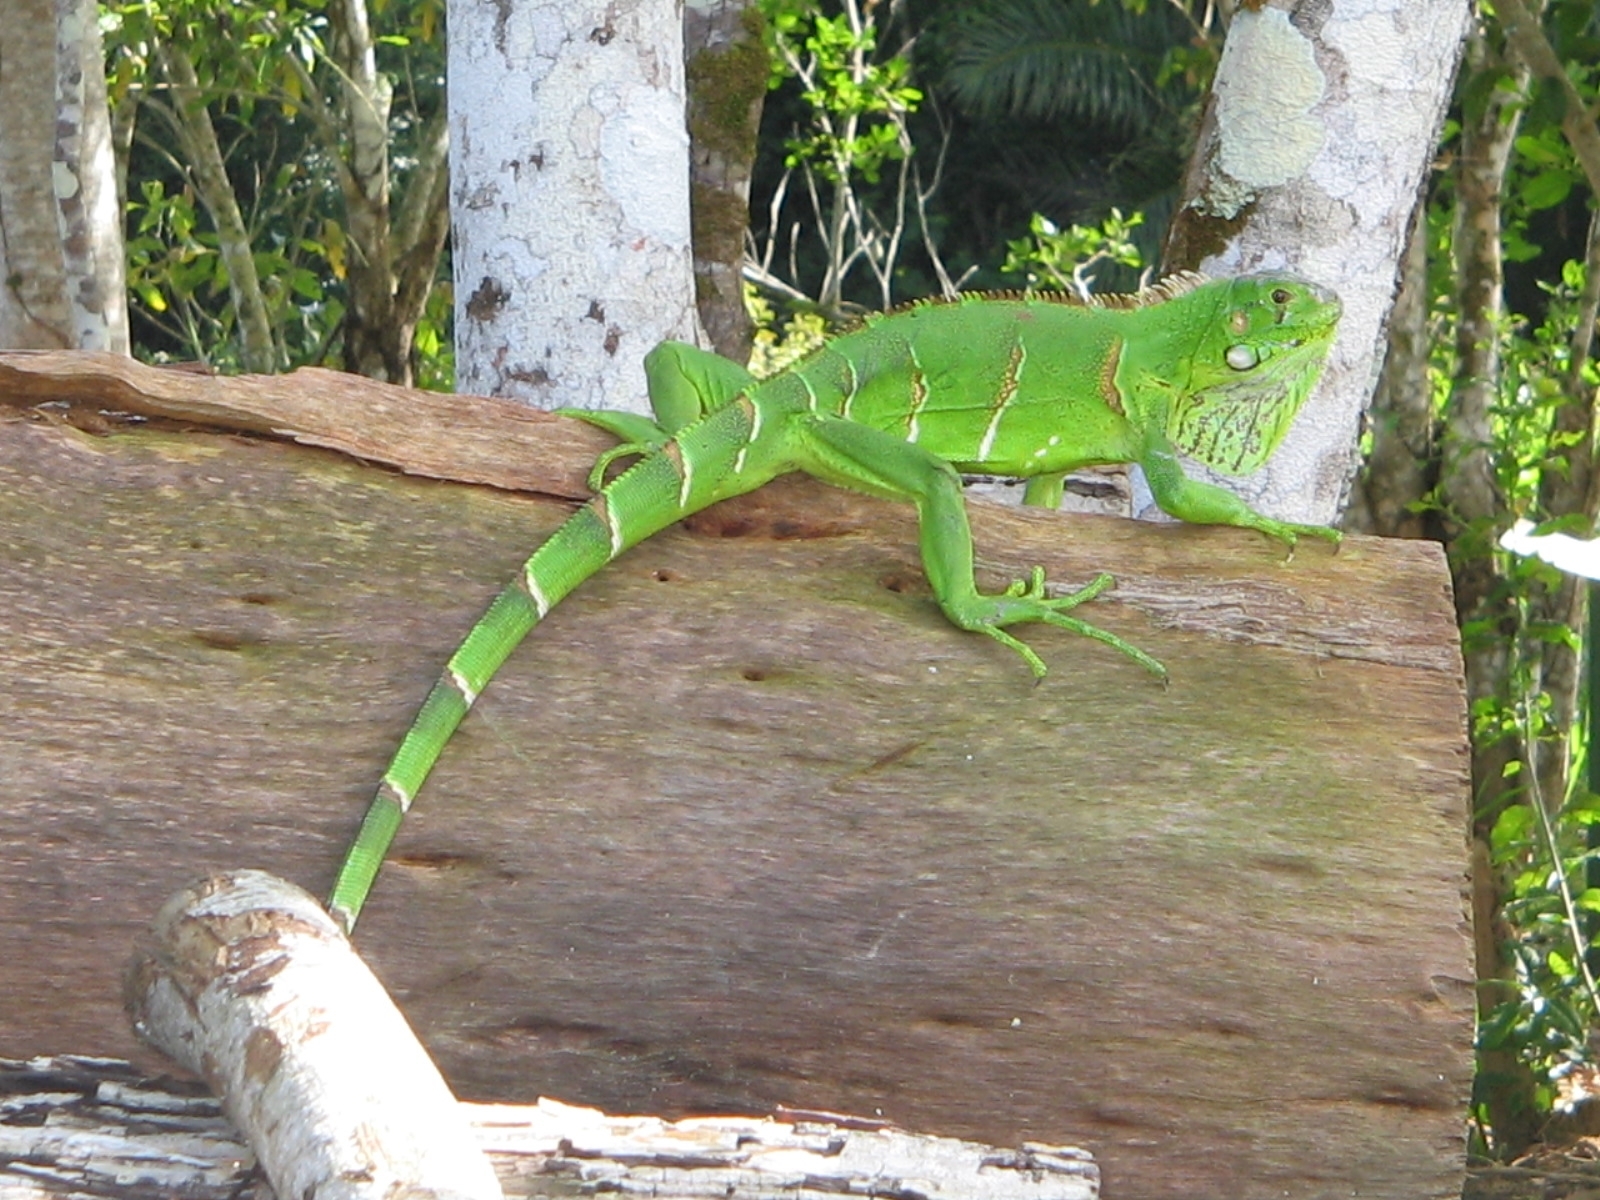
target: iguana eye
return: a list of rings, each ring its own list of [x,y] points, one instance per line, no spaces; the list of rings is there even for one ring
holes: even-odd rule
[[[1271,294],[1271,299],[1275,304],[1284,305],[1288,304],[1292,299],[1292,293],[1286,288],[1280,287],[1274,289]]]
[[[1259,363],[1260,359],[1255,349],[1247,344],[1236,344],[1229,347],[1225,353],[1225,362],[1233,369],[1242,371],[1251,369]]]

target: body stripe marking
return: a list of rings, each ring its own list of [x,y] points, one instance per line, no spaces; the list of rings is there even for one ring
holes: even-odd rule
[[[853,361],[846,356],[842,356],[845,362],[849,377],[849,383],[840,412],[841,417],[849,420],[851,407],[860,387],[860,379]],[[813,412],[816,408],[815,397],[813,397]]]
[[[1119,417],[1126,417],[1125,408],[1116,380],[1116,376],[1125,343],[1123,339],[1118,338],[1111,343],[1100,373],[1100,394],[1109,409]]]
[[[761,410],[747,393],[741,393],[735,403],[745,415],[750,425],[744,441],[736,455],[731,470],[737,475],[744,469],[746,456],[761,427]]]
[[[688,506],[690,493],[691,475],[690,467],[684,456],[682,448],[677,439],[673,438],[667,441],[661,448],[662,455],[670,463],[680,479],[680,485],[678,499],[678,506],[681,510]]]
[[[588,504],[607,528],[610,545],[609,557],[614,558],[623,550],[623,538],[620,523],[603,493],[592,498]]]
[[[925,373],[917,359],[914,348],[908,344],[908,354],[911,362],[910,375],[910,404],[908,412],[906,438],[907,442],[916,443],[919,435],[919,418],[929,399],[930,391]]]
[[[391,802],[403,813],[407,812],[411,805],[413,797],[390,776],[386,774],[381,781],[377,793]]]
[[[979,445],[977,459],[980,463],[988,460],[997,436],[1000,423],[1010,403],[1017,393],[1026,359],[1026,348],[1019,333],[1011,350],[996,396],[989,422]]]
[[[814,413],[818,411],[819,398],[814,388],[803,372],[796,371],[796,376],[801,383],[807,395],[808,409]]]
[[[452,664],[448,668],[447,677],[459,693],[467,706],[471,707],[475,702],[479,694],[477,690],[473,688],[461,670]]]
[[[550,610],[550,604],[538,579],[534,560],[531,556],[525,563],[521,578],[521,582],[533,605],[538,619],[543,620]]]

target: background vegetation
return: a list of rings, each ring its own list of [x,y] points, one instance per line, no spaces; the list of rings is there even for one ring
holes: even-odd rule
[[[1590,0],[1551,0],[1537,19],[1516,0],[1484,2],[1403,277],[1388,363],[1364,442],[1368,465],[1351,492],[1350,528],[1444,542],[1455,577],[1474,727],[1474,909],[1482,1001],[1475,1131],[1482,1151],[1507,1156],[1525,1148],[1588,1072],[1599,1001],[1590,943],[1600,902],[1595,843],[1600,801],[1588,781],[1587,585],[1496,547],[1516,516],[1589,537],[1597,509],[1592,433],[1597,372],[1591,352],[1600,292],[1600,225],[1595,224],[1600,18]],[[747,259],[764,363],[782,361],[781,327],[812,334],[854,306],[878,307],[960,286],[1130,287],[1155,262],[1224,30],[1214,9],[1184,0],[761,0],[772,82],[760,133]],[[452,381],[449,274],[443,215],[443,12],[440,0],[369,0],[369,8],[292,0],[143,0],[104,7],[109,77],[126,207],[134,341],[143,359],[199,359],[223,369],[279,370],[314,362],[441,388]],[[363,263],[391,262],[402,284],[391,308],[363,291]]]

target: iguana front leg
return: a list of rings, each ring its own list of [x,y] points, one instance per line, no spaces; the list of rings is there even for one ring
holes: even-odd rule
[[[1067,613],[1113,586],[1112,576],[1103,573],[1080,590],[1061,597],[1045,596],[1043,567],[1036,567],[1027,581],[1017,581],[1001,594],[979,593],[974,577],[972,539],[959,475],[948,462],[914,444],[871,427],[835,417],[808,414],[794,419],[795,460],[801,469],[833,484],[915,504],[919,515],[919,542],[924,568],[938,602],[949,619],[961,628],[986,634],[1020,654],[1037,678],[1047,674],[1046,665],[1032,648],[1005,630],[1007,626],[1031,622],[1055,625],[1102,642],[1119,650],[1164,680],[1168,673],[1156,659],[1119,637]]]
[[[1157,506],[1169,515],[1190,523],[1226,525],[1254,529],[1285,543],[1292,549],[1301,535],[1338,543],[1342,536],[1338,530],[1325,526],[1285,522],[1257,513],[1232,492],[1205,482],[1189,478],[1184,472],[1171,443],[1158,430],[1147,433],[1139,461]]]

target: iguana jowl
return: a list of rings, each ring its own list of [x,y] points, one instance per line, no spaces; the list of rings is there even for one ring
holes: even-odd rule
[[[1280,443],[1320,371],[1341,311],[1337,298],[1311,283],[1285,275],[1263,274],[1209,282],[1192,275],[1174,276],[1134,296],[1080,302],[1045,296],[977,296],[918,305],[870,318],[784,371],[759,382],[735,363],[680,343],[664,343],[646,358],[654,420],[622,413],[573,413],[617,434],[623,443],[601,458],[590,480],[598,492],[537,549],[450,659],[392,760],[330,894],[329,911],[351,930],[400,822],[451,734],[511,651],[556,603],[627,548],[696,511],[797,469],[834,484],[917,505],[923,563],[938,603],[955,626],[987,634],[1020,654],[1037,677],[1046,673],[1042,659],[1006,627],[1031,621],[1061,626],[1109,644],[1163,677],[1161,664],[1116,636],[1068,613],[1112,584],[1108,574],[1065,596],[1046,596],[1042,567],[997,595],[977,591],[960,471],[1030,478],[1029,500],[1058,497],[1064,472],[1090,464],[1137,462],[1162,510],[1185,521],[1248,527],[1292,545],[1300,534],[1337,541],[1336,531],[1263,517],[1230,492],[1185,476],[1177,452],[1225,473],[1242,476],[1259,468]],[[602,487],[605,469],[619,457],[639,460]]]

